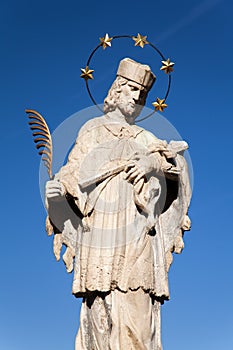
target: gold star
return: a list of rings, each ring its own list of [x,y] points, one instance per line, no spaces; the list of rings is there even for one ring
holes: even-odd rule
[[[89,79],[94,79],[92,75],[92,73],[95,71],[91,69],[90,70],[88,66],[87,65],[85,69],[81,69],[82,75],[81,73],[80,77],[83,78],[87,81]]]
[[[144,45],[149,43],[147,42],[146,38],[147,40],[147,36],[142,36],[142,35],[138,33],[137,37],[132,37],[132,38],[135,42],[135,46],[141,46],[139,47],[144,48]]]
[[[161,99],[157,98],[156,102],[153,102],[152,105],[154,106],[156,111],[158,111],[163,112],[163,111],[167,106],[166,102],[165,104],[165,99]]]
[[[108,32],[107,34],[106,32],[105,36],[100,38],[100,42],[102,47],[104,48],[102,49],[106,49],[107,47],[111,47],[111,42],[113,39],[114,38],[109,38]]]
[[[173,71],[173,67],[175,63],[170,61],[170,58],[168,58],[167,61],[162,61],[162,65],[163,64],[161,68],[159,69],[162,70],[167,74],[168,74]]]

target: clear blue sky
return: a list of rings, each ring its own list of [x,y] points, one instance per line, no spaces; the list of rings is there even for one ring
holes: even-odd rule
[[[190,214],[193,224],[192,231],[185,234],[185,249],[181,255],[175,257],[170,274],[171,300],[162,307],[164,350],[233,350],[232,263],[233,232],[231,220],[233,216],[232,163],[233,142],[232,138],[233,120],[231,104],[232,100],[233,57],[232,52],[232,2],[222,0],[132,1],[102,2],[54,1],[24,1],[9,0],[1,4],[0,13],[1,51],[0,59],[1,103],[1,150],[2,154],[1,171],[1,243],[0,266],[1,279],[0,298],[0,350],[73,350],[76,331],[78,327],[80,302],[71,295],[72,276],[66,274],[63,263],[56,263],[52,250],[52,239],[47,237],[44,228],[45,212],[40,196],[38,181],[39,160],[27,124],[25,108],[36,109],[45,116],[52,131],[70,115],[91,105],[80,76],[80,67],[84,67],[89,53],[98,42],[98,38],[107,32],[111,35],[140,33],[148,35],[148,39],[159,46],[163,53],[176,62],[171,92],[168,101],[169,107],[163,114],[189,143],[195,178],[194,191]],[[109,87],[118,60],[124,56],[119,45],[112,57],[102,52],[93,64],[103,70],[92,84],[96,99],[101,103]],[[153,127],[152,117],[149,122],[141,125],[147,128]],[[154,57],[149,55],[147,61],[152,64]]]

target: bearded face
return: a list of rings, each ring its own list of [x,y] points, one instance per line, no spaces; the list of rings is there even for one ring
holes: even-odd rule
[[[140,85],[132,81],[128,80],[127,80],[125,84],[121,86],[121,91],[119,92],[119,96],[117,101],[116,106],[125,117],[127,121],[129,124],[133,124],[135,120],[136,117],[140,114],[141,110],[145,103],[147,93],[145,89]]]

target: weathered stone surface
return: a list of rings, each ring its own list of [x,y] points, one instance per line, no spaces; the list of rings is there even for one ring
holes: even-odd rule
[[[105,115],[91,120],[82,127],[67,162],[56,175],[54,180],[48,181],[46,188],[46,199],[49,216],[46,226],[49,235],[54,228],[54,253],[58,261],[63,244],[68,248],[63,256],[68,273],[74,269],[73,294],[77,297],[84,297],[80,318],[80,328],[76,340],[76,350],[138,349],[161,350],[160,306],[164,300],[169,299],[168,278],[168,270],[172,261],[172,252],[179,253],[183,250],[183,230],[190,230],[190,221],[187,215],[191,194],[187,165],[182,153],[189,147],[185,141],[172,141],[168,143],[133,123],[139,114],[155,78],[149,67],[128,59],[121,62],[117,77],[111,88],[105,101]]]

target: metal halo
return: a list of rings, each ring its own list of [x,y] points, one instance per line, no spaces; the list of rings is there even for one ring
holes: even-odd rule
[[[88,83],[88,78],[86,81],[85,79],[87,91],[91,100],[92,100],[93,104],[96,105],[99,110],[104,114],[104,112],[99,106],[95,100],[90,90]],[[101,46],[102,48],[102,43],[99,43],[93,50],[88,58],[86,66],[89,66],[92,58],[96,52]],[[147,40],[147,45],[148,45],[157,52],[164,61],[166,60],[165,56],[162,53],[155,45],[148,41]],[[170,90],[171,82],[171,75],[169,72],[168,77],[168,85],[166,93],[164,99],[165,102],[167,98]],[[133,39],[133,36],[127,35],[118,35],[116,36],[112,36],[112,40],[117,39],[124,38],[128,38]],[[135,121],[137,122],[135,123],[140,122],[150,117],[155,113],[157,112],[155,109],[154,111],[150,113],[146,116],[138,120]]]

